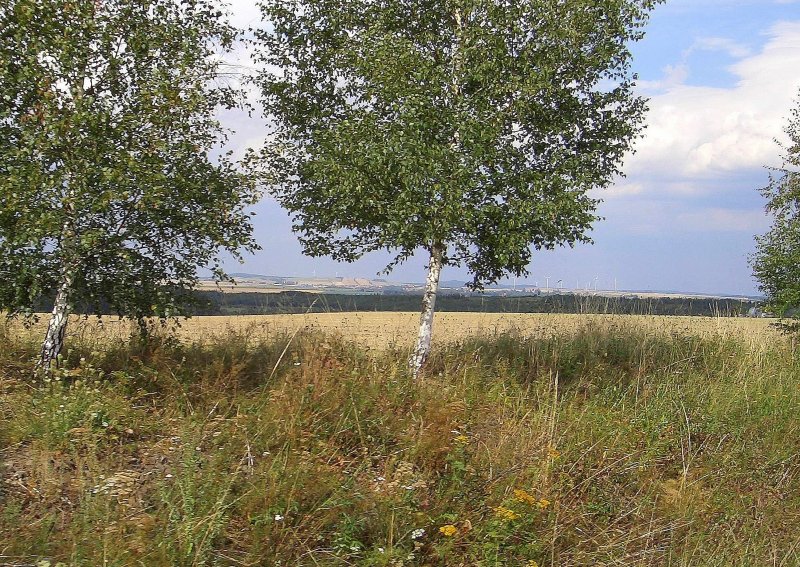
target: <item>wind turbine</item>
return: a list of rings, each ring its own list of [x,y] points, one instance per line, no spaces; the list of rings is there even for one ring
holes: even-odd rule
[[[550,276],[545,276],[546,284],[546,289],[549,290],[550,288],[549,284]]]

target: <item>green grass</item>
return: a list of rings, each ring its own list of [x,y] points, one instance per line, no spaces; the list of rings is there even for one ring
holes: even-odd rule
[[[0,333],[0,564],[129,565],[385,565],[696,566],[800,565],[800,364],[783,344],[753,345],[730,338],[701,338],[620,324],[609,328],[588,326],[551,339],[527,339],[513,333],[471,340],[435,351],[423,382],[413,383],[405,371],[406,352],[368,352],[340,337],[306,334],[263,341],[241,332],[210,345],[184,344],[166,336],[116,345],[94,352],[91,345],[74,344],[62,368],[48,383],[28,377],[37,345]]]

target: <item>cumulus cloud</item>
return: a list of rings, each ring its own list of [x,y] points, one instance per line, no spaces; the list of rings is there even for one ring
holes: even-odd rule
[[[786,22],[775,25],[769,32],[767,42],[759,53],[740,57],[728,70],[738,79],[733,87],[725,88],[688,85],[675,81],[681,77],[680,67],[667,68],[664,81],[643,85],[649,88],[657,87],[663,90],[651,98],[646,135],[636,144],[637,153],[627,161],[626,170],[631,177],[646,174],[650,176],[696,178],[709,177],[746,168],[754,168],[779,164],[779,151],[773,140],[783,138],[782,129],[800,87],[800,36],[800,22]],[[733,42],[716,38],[707,38],[696,43],[695,47],[722,49],[731,55],[745,53],[745,48]]]
[[[639,87],[647,92],[663,91],[683,84],[689,75],[689,69],[687,63],[683,62],[675,65],[667,65],[663,70],[663,76],[660,80],[651,81],[643,80],[639,81]]]
[[[730,57],[739,58],[749,56],[751,52],[750,48],[729,38],[715,37],[703,37],[697,39],[690,49],[684,54],[688,56],[691,52],[698,51],[721,51],[727,53]]]
[[[640,194],[646,189],[642,183],[632,183],[623,181],[618,183],[617,183],[607,189],[593,193],[594,196],[607,200],[621,198]]]
[[[742,210],[719,208],[709,208],[705,210],[681,213],[677,217],[677,222],[685,231],[745,232],[750,234],[759,233],[765,231],[768,225],[768,218],[761,210]]]
[[[231,13],[231,23],[240,28],[245,29],[259,25],[261,19],[260,10],[255,0],[231,0],[228,5]]]
[[[668,236],[678,234],[711,233],[743,233],[747,235],[760,234],[768,229],[770,219],[760,207],[753,208],[730,206],[725,206],[724,202],[717,205],[700,204],[685,200],[674,200],[657,196],[649,199],[606,199],[599,212],[605,218],[605,222],[624,234],[642,236]]]

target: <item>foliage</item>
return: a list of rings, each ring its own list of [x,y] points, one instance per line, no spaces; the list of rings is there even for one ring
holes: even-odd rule
[[[390,268],[422,247],[432,252],[445,246],[444,265],[465,265],[473,275],[472,287],[478,288],[511,272],[522,276],[531,259],[531,247],[546,248],[586,241],[597,202],[587,191],[608,185],[619,172],[621,159],[640,129],[645,102],[633,93],[629,43],[640,38],[654,0],[498,2],[494,0],[336,1],[278,0],[263,3],[264,27],[256,33],[261,62],[268,66],[261,79],[265,112],[276,128],[266,152],[277,175],[274,189],[280,203],[294,214],[296,228],[307,253],[351,261],[370,251],[386,249],[396,254]]]
[[[750,260],[760,288],[766,294],[768,307],[781,317],[788,316],[795,317],[800,307],[800,98],[797,107],[792,110],[791,117],[785,131],[789,139],[788,145],[781,145],[784,151],[782,167],[774,169],[768,186],[761,191],[767,201],[766,210],[773,218],[771,229],[765,235],[756,237],[757,248]],[[788,330],[800,330],[800,324],[791,320],[783,322]]]
[[[608,327],[578,325],[556,336],[529,338],[513,334],[476,338],[433,351],[429,381],[412,383],[406,371],[407,352],[365,351],[341,337],[306,334],[262,341],[249,334],[233,334],[202,344],[165,340],[76,344],[52,383],[31,385],[16,359],[37,348],[8,335],[9,350],[0,349],[0,500],[0,547],[7,562],[30,565],[44,560],[72,565],[163,565],[246,564],[397,566],[586,565],[725,566],[800,563],[798,522],[790,521],[800,505],[800,478],[794,473],[800,449],[798,359],[788,356],[789,340],[750,341],[725,330],[706,338],[619,321]]]
[[[139,318],[151,314],[163,316],[179,312],[182,290],[196,284],[198,266],[210,266],[220,276],[219,248],[235,254],[239,248],[254,249],[247,207],[255,199],[254,184],[226,155],[216,156],[226,134],[215,117],[217,109],[238,106],[241,92],[224,76],[221,56],[232,49],[237,35],[211,0],[73,0],[10,0],[0,5],[0,309],[29,314],[37,297],[65,288],[71,303],[80,300],[90,305],[105,304],[118,313]]]

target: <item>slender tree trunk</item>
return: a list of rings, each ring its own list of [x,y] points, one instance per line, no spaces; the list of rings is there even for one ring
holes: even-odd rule
[[[42,369],[46,372],[50,371],[53,361],[57,362],[57,358],[63,347],[70,309],[69,299],[73,281],[73,274],[67,271],[64,274],[56,296],[51,316],[46,333],[37,367]]]
[[[439,243],[434,243],[431,248],[430,260],[427,279],[423,298],[418,337],[415,349],[409,361],[410,368],[415,379],[419,377],[420,372],[428,357],[430,350],[435,303],[438,289],[443,260],[444,246]]]
[[[73,201],[76,195],[70,174],[68,172],[64,180],[64,189],[65,197],[62,206],[63,223],[61,233],[58,258],[60,262],[60,279],[48,327],[41,349],[40,357],[35,369],[50,373],[54,360],[58,366],[57,358],[62,350],[69,316],[71,308],[70,303],[76,270],[76,264],[74,260],[73,243],[75,236],[74,218],[75,212],[75,205]],[[75,93],[83,94],[82,78],[73,92],[73,98],[78,98]]]

